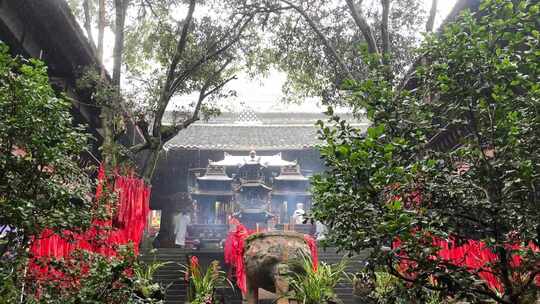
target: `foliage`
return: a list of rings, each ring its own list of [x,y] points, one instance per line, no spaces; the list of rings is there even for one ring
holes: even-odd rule
[[[257,1],[249,0],[227,0],[227,5],[242,13],[258,12],[256,22],[262,34],[261,43],[256,47],[250,49],[244,56],[252,74],[268,71],[271,66],[287,73],[287,80],[283,88],[288,101],[301,102],[310,97],[316,97],[331,103],[341,103],[343,95],[340,89],[346,79],[351,78],[358,80],[364,79],[368,65],[362,58],[362,54],[367,51],[366,38],[352,16],[352,12],[346,1],[296,0],[287,1],[283,0]],[[418,33],[423,31],[427,13],[423,8],[424,1],[408,0],[404,1],[392,1],[389,20],[391,52],[389,63],[397,74],[414,59],[414,47],[419,44]],[[367,21],[379,47],[382,48],[382,16],[381,1],[350,1],[356,3],[358,11]],[[346,68],[341,67],[329,48],[333,49]],[[314,25],[320,33],[315,32]],[[299,8],[294,10],[293,5]],[[320,35],[324,36],[325,43]]]
[[[29,282],[35,286],[30,285],[28,289],[36,291],[36,295],[28,294],[27,303],[121,303],[128,302],[133,285],[128,273],[134,257],[107,257],[103,255],[82,250],[74,253],[66,259],[42,261],[47,268],[47,273],[57,273],[57,278],[51,278],[49,274],[46,279],[40,279],[37,272],[35,278]]]
[[[17,230],[11,232],[16,236],[26,236],[26,240],[46,227],[58,230],[76,227],[84,227],[90,225],[90,214],[87,210],[90,203],[88,195],[91,184],[80,167],[78,161],[81,154],[86,150],[88,138],[81,127],[73,127],[73,121],[69,112],[71,104],[64,99],[57,97],[49,84],[46,68],[42,63],[36,60],[27,61],[21,58],[12,58],[4,45],[0,45],[0,150],[0,206],[1,222]]]
[[[108,257],[80,250],[64,260],[39,261],[50,274],[57,274],[56,279],[40,280],[39,271],[29,266],[28,248],[33,238],[38,237],[45,228],[62,235],[63,230],[81,234],[89,227],[92,219],[105,219],[108,213],[91,203],[92,184],[81,158],[86,150],[88,138],[81,127],[74,127],[70,112],[71,104],[63,97],[57,97],[49,84],[46,68],[40,61],[11,57],[5,45],[0,45],[0,222],[0,282],[0,302],[16,303],[24,299],[25,303],[158,303],[162,289],[149,278],[159,265],[146,266],[137,261],[131,250],[125,250],[117,257]],[[102,199],[110,199],[112,194],[102,195]]]
[[[179,20],[170,12],[185,10],[185,6],[180,2],[153,1],[151,6],[152,10],[140,8],[137,12],[137,19],[129,25],[126,34],[125,64],[127,69],[127,77],[131,84],[131,89],[126,92],[132,99],[136,100],[135,106],[137,111],[146,115],[151,119],[155,115],[156,109],[160,107],[159,100],[167,75],[167,71],[175,54],[179,37],[179,28],[185,20]],[[193,68],[198,61],[208,56],[213,52],[225,46],[238,25],[234,19],[224,21],[206,14],[204,17],[194,17],[188,33],[187,44],[181,61],[174,71],[176,75],[185,74],[182,82],[171,92],[172,96],[185,96],[199,93],[206,85],[208,91],[238,73],[237,48],[233,47],[216,56],[211,56],[197,68]],[[213,100],[226,98],[235,94],[234,92],[220,89],[208,97],[205,107],[201,109],[201,117],[216,115]],[[176,106],[173,110],[188,114],[194,111],[197,101],[194,97],[191,103],[185,103]],[[218,74],[215,73],[228,61],[226,68]],[[166,121],[173,125],[184,120]]]
[[[122,0],[115,3],[116,18],[114,31],[115,39],[113,82],[116,86],[115,91],[119,94],[121,67],[125,67],[130,89],[123,91],[124,101],[120,98],[113,98],[111,103],[120,104],[127,100],[131,100],[129,107],[125,106],[116,109],[112,107],[104,108],[104,125],[113,130],[117,129],[115,123],[118,113],[109,113],[120,110],[126,121],[128,115],[126,108],[137,118],[133,121],[142,133],[143,142],[130,147],[128,155],[135,158],[140,152],[148,150],[148,154],[140,158],[142,163],[139,173],[147,182],[151,181],[162,147],[179,132],[198,120],[220,114],[213,102],[216,98],[227,98],[235,93],[225,88],[228,83],[236,78],[240,41],[246,38],[244,31],[251,21],[251,16],[229,15],[219,19],[211,14],[194,13],[207,7],[207,2],[201,1]],[[119,152],[109,136],[105,136],[104,153],[106,157]],[[190,102],[179,106],[171,104],[171,100],[179,96],[189,96]],[[166,116],[166,111],[173,109],[176,113],[170,117]],[[72,7],[80,7],[81,3],[76,1]],[[183,19],[178,19],[178,12],[182,12]],[[93,13],[87,9],[85,16]],[[124,29],[125,16],[128,19]]]
[[[127,167],[130,172],[132,168],[136,167],[126,146],[126,141],[130,142],[126,124],[130,122],[126,115],[124,107],[135,107],[131,102],[118,102],[118,87],[112,84],[110,80],[102,76],[100,72],[93,67],[85,67],[80,70],[76,84],[77,88],[91,93],[90,96],[92,102],[103,111],[105,109],[110,109],[109,114],[108,127],[111,132],[111,137],[115,140],[107,141],[103,141],[99,148],[102,154],[107,155],[110,162],[106,168],[108,172],[110,168],[122,167]]]
[[[538,3],[529,1],[485,0],[476,14],[465,13],[438,36],[429,38],[421,49],[426,64],[418,66],[414,78],[403,88],[396,88],[384,77],[384,71],[372,69],[366,81],[348,83],[352,106],[365,109],[373,124],[365,134],[330,112],[329,124],[321,123],[322,155],[328,168],[327,173],[314,178],[314,217],[328,225],[330,230],[330,241],[344,249],[355,251],[372,248],[371,259],[408,284],[409,288],[441,290],[441,295],[475,302],[489,300],[501,303],[526,303],[535,291],[535,279],[540,271],[538,250],[540,203],[537,190],[540,184],[540,68]],[[442,239],[458,247],[468,239],[484,245],[496,257],[479,268],[440,257]]]
[[[396,304],[418,303],[435,304],[448,303],[442,300],[438,292],[434,291],[413,289],[408,288],[405,283],[389,273],[383,272],[375,272],[376,280],[375,289],[371,296],[375,299],[376,303],[385,304],[398,303]]]
[[[157,271],[161,268],[165,266],[170,264],[172,262],[160,262],[154,261],[148,264],[139,262],[135,264],[134,273],[134,279],[136,288],[136,292],[140,298],[145,299],[162,299],[164,294],[164,287],[158,283],[154,282],[154,276]]]
[[[153,304],[162,303],[164,293],[163,288],[152,280],[153,275],[164,263],[145,264],[140,262],[129,247],[125,247],[120,252],[119,256],[113,257],[108,257],[97,253],[93,253],[82,250],[74,253],[67,259],[46,261],[48,276],[41,280],[38,272],[29,282],[29,290],[33,290],[37,293],[28,295],[27,303],[46,303],[50,304],[61,303],[108,303]],[[50,273],[58,274],[56,278],[51,278]]]
[[[292,276],[289,287],[290,287],[292,293],[290,297],[301,303],[310,304],[341,303],[334,290],[338,283],[341,282],[345,275],[346,262],[343,260],[339,263],[335,265],[330,265],[325,263],[321,263],[315,268],[310,256],[304,256],[302,263],[302,273],[296,273]]]
[[[85,174],[85,169],[80,157],[86,150],[88,138],[81,127],[74,127],[70,112],[70,103],[63,97],[57,97],[49,83],[46,67],[37,60],[27,60],[9,55],[7,47],[0,43],[0,237],[2,241],[0,256],[2,260],[0,273],[5,284],[0,289],[2,293],[10,293],[5,287],[11,285],[20,288],[22,268],[26,260],[26,251],[32,236],[38,235],[46,226],[56,232],[67,228],[76,231],[89,225],[92,215],[91,201],[89,195],[92,184]]]
[[[184,266],[185,270],[183,272],[190,283],[188,298],[191,304],[201,304],[218,303],[218,299],[215,298],[215,292],[216,288],[227,284],[232,287],[232,283],[226,278],[226,274],[222,271],[218,261],[213,261],[203,274],[203,272],[199,264],[198,258],[196,256],[192,256],[190,260],[190,266]]]

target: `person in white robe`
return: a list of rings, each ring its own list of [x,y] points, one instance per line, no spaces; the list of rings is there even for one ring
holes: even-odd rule
[[[299,225],[304,223],[305,213],[304,208],[304,204],[300,203],[296,204],[296,209],[293,214],[293,218],[294,224]]]
[[[316,240],[323,240],[326,238],[327,228],[322,222],[318,221],[316,221]]]
[[[175,229],[175,245],[184,247],[185,245],[186,236],[187,232],[187,226],[191,223],[191,219],[188,213],[180,212],[174,217]]]

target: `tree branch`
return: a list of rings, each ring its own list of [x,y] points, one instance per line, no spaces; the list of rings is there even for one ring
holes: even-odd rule
[[[238,32],[233,39],[224,46],[205,56],[202,56],[198,61],[193,64],[182,73],[177,76],[170,90],[169,95],[169,99],[178,88],[182,82],[186,80],[188,76],[195,72],[202,65],[212,59],[220,55],[226,51],[236,43],[240,39],[241,35],[253,18],[251,15],[244,23],[240,28]],[[212,45],[211,49],[215,47],[221,40]]]
[[[142,151],[150,148],[150,144],[149,144],[145,141],[144,143],[140,143],[130,147],[129,150],[134,155],[139,153]]]
[[[104,37],[105,21],[105,12],[106,10],[105,5],[105,0],[99,0],[98,17],[98,35],[97,54],[98,58],[102,63],[103,59]],[[102,73],[101,73],[104,77],[104,70],[102,67]]]
[[[426,32],[428,32],[428,33],[433,31],[434,25],[437,9],[438,4],[438,0],[432,0],[432,3],[428,19],[426,25]]]
[[[390,1],[391,0],[381,0],[382,8],[382,21],[381,25],[382,43],[382,47],[383,61],[387,62],[388,60],[387,56],[388,57],[390,53],[390,49],[389,26]]]
[[[92,20],[90,10],[90,5],[89,0],[85,0],[83,1],[84,21],[84,27],[88,37],[88,40],[91,46],[94,51],[96,50],[96,46],[95,42],[93,38],[92,29]]]
[[[217,91],[219,90],[229,82],[233,80],[234,80],[238,79],[236,75],[233,76],[227,79],[221,83],[216,86],[211,90],[207,93],[206,92],[205,97],[209,96],[213,94]]]
[[[264,5],[262,6],[254,4],[249,4],[251,5],[245,5],[239,8],[240,12],[244,15],[257,14],[262,14],[275,13],[281,11],[288,10],[294,8],[291,6],[281,6],[277,5],[273,6]]]
[[[371,28],[365,19],[362,13],[361,7],[357,7],[354,2],[354,0],[345,0],[348,6],[351,14],[356,24],[362,33],[368,45],[368,52],[375,54],[380,54],[377,45],[376,40]]]
[[[188,127],[200,119],[199,114],[200,110],[205,99],[209,96],[213,94],[225,86],[229,82],[237,78],[235,75],[226,79],[217,85],[209,91],[208,90],[212,83],[223,71],[233,60],[229,60],[217,71],[205,82],[200,91],[198,100],[192,116],[181,123],[175,126],[172,132],[162,133],[163,141],[166,142],[171,139],[182,130]]]
[[[315,23],[307,14],[302,8],[292,3],[288,0],[279,0],[291,7],[301,15],[306,21],[318,37],[323,43],[325,47],[330,53],[331,55],[338,64],[343,72],[346,73],[348,78],[354,78],[350,70],[337,53],[336,49],[331,45],[329,41],[326,37],[321,31]]]
[[[172,92],[175,78],[175,71],[187,44],[187,37],[192,21],[195,8],[196,0],[191,0],[189,6],[189,7],[181,32],[176,48],[167,72],[167,77],[162,87],[154,122],[152,130],[152,135],[156,137],[160,136],[161,128],[161,121]]]
[[[172,60],[168,70],[167,77],[167,84],[172,85],[174,78],[176,69],[181,58],[185,50],[189,28],[191,25],[194,12],[195,8],[196,0],[191,0],[188,11],[181,33],[180,38],[176,47],[175,53]]]

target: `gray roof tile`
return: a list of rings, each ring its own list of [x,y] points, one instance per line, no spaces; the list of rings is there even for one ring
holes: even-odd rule
[[[234,115],[225,113],[225,115],[215,118],[208,122],[198,122],[181,131],[165,145],[166,149],[175,150],[179,149],[190,150],[227,150],[231,151],[240,150],[296,150],[313,148],[320,143],[317,132],[318,128],[315,124],[318,119],[326,120],[325,116],[321,114],[301,113],[256,113],[260,122],[256,124],[241,124],[234,122]],[[352,121],[357,124],[362,122]]]

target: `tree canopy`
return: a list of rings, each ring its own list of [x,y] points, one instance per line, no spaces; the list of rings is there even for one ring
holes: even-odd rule
[[[363,58],[366,53],[378,58],[377,64],[386,66],[389,77],[399,76],[404,67],[410,65],[416,56],[414,50],[421,38],[420,32],[431,32],[436,15],[437,1],[432,1],[432,9],[425,11],[422,1],[411,0],[403,1],[352,1],[286,0],[256,1],[241,0],[228,0],[238,13],[257,13],[256,23],[261,31],[263,37],[272,42],[260,46],[247,56],[247,63],[253,72],[264,71],[272,65],[287,73],[288,79],[284,87],[287,99],[291,101],[301,101],[307,97],[317,97],[328,103],[339,104],[343,101],[342,85],[346,79],[363,80],[367,74],[368,64]]]
[[[425,64],[418,65],[413,79],[405,89],[396,88],[380,69],[371,70],[366,81],[348,81],[353,106],[365,107],[372,124],[365,135],[331,112],[331,121],[321,124],[322,154],[329,171],[314,178],[314,217],[329,225],[331,242],[347,250],[357,251],[372,248],[371,259],[415,288],[441,290],[445,295],[477,301],[487,299],[502,303],[527,303],[533,299],[535,281],[539,274],[540,203],[538,188],[540,184],[540,112],[539,4],[528,1],[495,1],[485,0],[477,13],[465,13],[454,23],[447,26],[440,35],[429,37],[421,49]],[[440,257],[442,240],[457,247],[473,241],[493,257],[478,269]],[[490,285],[483,270],[495,277]]]
[[[27,249],[32,238],[40,234],[43,229],[47,228],[57,232],[67,229],[78,231],[90,225],[92,213],[90,192],[92,184],[85,171],[85,166],[80,157],[86,150],[88,137],[82,128],[73,126],[73,121],[70,113],[71,103],[63,97],[58,97],[50,86],[46,68],[43,63],[36,60],[25,60],[18,57],[14,58],[9,54],[6,46],[0,43],[0,224],[0,240],[2,244],[0,257],[6,258],[6,251],[16,260],[11,263],[2,262],[0,270],[0,279],[3,283],[0,289],[0,294],[5,293],[4,286],[21,283],[19,267],[24,267]]]
[[[217,10],[207,15],[201,11],[216,4],[212,1],[144,1],[118,0],[113,6],[116,13],[114,30],[115,42],[113,77],[113,85],[120,87],[119,76],[123,70],[125,78],[130,85],[122,90],[123,98],[112,98],[109,103],[130,104],[120,109],[130,108],[128,113],[143,135],[143,142],[130,148],[131,153],[136,155],[144,151],[149,151],[143,158],[140,174],[150,181],[164,144],[182,130],[202,118],[220,113],[218,109],[212,106],[211,100],[231,96],[234,92],[226,90],[225,85],[235,79],[238,71],[242,48],[247,48],[248,44],[242,42],[250,37],[247,30],[252,22],[253,14],[234,14],[229,11],[219,16]],[[191,104],[175,110],[172,105],[176,97],[197,94]],[[74,1],[72,5],[85,11],[84,19],[93,12],[81,1]],[[165,118],[165,110],[174,110],[181,113],[173,120]],[[91,37],[91,26],[86,32]],[[115,127],[109,124],[109,129]],[[114,120],[111,116],[108,121]]]

